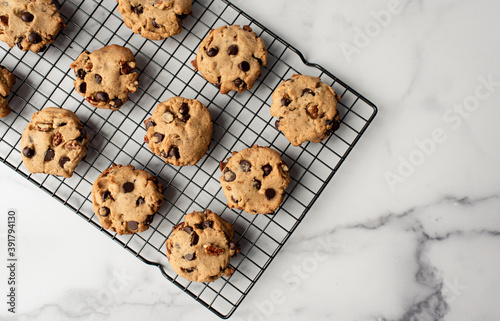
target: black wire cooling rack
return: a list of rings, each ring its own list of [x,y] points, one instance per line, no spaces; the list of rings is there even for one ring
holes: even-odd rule
[[[13,93],[9,98],[13,111],[7,118],[0,119],[0,160],[15,171],[67,206],[145,263],[156,266],[167,279],[220,317],[227,318],[235,311],[309,210],[376,115],[377,109],[373,104],[321,67],[307,62],[301,53],[229,2],[222,0],[196,0],[193,4],[193,15],[185,20],[183,33],[163,41],[150,41],[132,33],[123,23],[114,0],[91,1],[64,0],[59,9],[68,26],[42,54],[10,49],[1,43],[1,63],[18,77]],[[241,253],[230,262],[236,273],[211,283],[189,282],[177,276],[169,266],[165,253],[165,240],[187,212],[209,208],[234,224]],[[148,231],[130,236],[120,236],[102,229],[93,211],[90,194],[93,180],[112,163],[133,165],[157,175],[165,187],[165,201]],[[324,142],[294,147],[273,127],[274,121],[270,114],[271,93],[278,84],[296,73],[318,76],[342,96],[339,108],[341,119],[340,129]],[[272,215],[255,215],[228,209],[218,179],[221,175],[218,169],[219,161],[225,160],[232,153],[255,144],[272,147],[280,152],[284,161],[289,165],[292,181],[288,188],[282,206]],[[227,24],[249,25],[265,42],[269,52],[268,65],[252,90],[239,94],[220,95],[216,87],[206,82],[190,65],[201,41],[211,29]],[[24,166],[20,154],[21,134],[34,112],[48,106],[60,106],[74,111],[85,125],[91,137],[91,144],[87,155],[70,179],[42,174],[31,175]],[[176,167],[167,165],[150,151],[143,140],[145,132],[142,122],[149,116],[156,105],[174,95],[197,99],[207,106],[215,123],[210,151],[196,166]],[[135,54],[140,74],[140,86],[129,102],[117,112],[90,107],[73,88],[74,75],[69,66],[83,50],[93,50],[113,43],[128,47]]]

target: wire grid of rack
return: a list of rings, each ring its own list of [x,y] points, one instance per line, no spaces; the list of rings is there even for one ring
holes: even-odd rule
[[[36,54],[1,45],[1,64],[16,74],[17,82],[9,99],[13,112],[6,118],[0,120],[0,160],[15,171],[67,206],[145,263],[157,266],[166,278],[220,317],[227,318],[234,312],[296,228],[376,115],[377,109],[373,104],[321,67],[308,63],[298,51],[226,0],[194,0],[193,15],[186,19],[183,33],[163,41],[150,41],[133,34],[123,23],[114,0],[89,1],[79,0],[65,0],[60,5],[60,11],[68,25],[44,53]],[[236,239],[241,247],[241,253],[230,261],[235,273],[211,283],[189,282],[177,276],[169,266],[165,253],[165,241],[176,224],[190,211],[210,208],[235,226]],[[92,184],[99,174],[113,163],[133,165],[137,168],[146,169],[159,177],[166,189],[164,203],[148,231],[130,236],[120,236],[102,229],[92,209],[90,193]],[[270,113],[271,95],[276,85],[296,73],[318,76],[342,96],[338,109],[341,117],[341,127],[324,142],[294,147],[276,130]],[[280,208],[272,215],[253,215],[228,208],[218,180],[221,174],[218,170],[219,162],[229,157],[231,152],[255,145],[270,146],[280,152],[289,167],[292,179]],[[201,41],[211,29],[227,24],[249,25],[265,42],[269,52],[268,64],[252,90],[239,94],[220,95],[216,87],[206,82],[190,65]],[[91,137],[91,144],[87,155],[70,179],[42,174],[31,175],[22,164],[20,140],[23,130],[34,112],[48,106],[58,106],[74,111],[82,121]],[[162,159],[152,154],[143,140],[145,130],[142,124],[158,103],[173,96],[180,96],[197,99],[207,106],[214,122],[214,131],[209,152],[197,165],[179,168],[165,164]],[[100,110],[89,106],[73,87],[74,75],[69,66],[85,48],[90,51],[113,43],[129,47],[136,57],[140,79],[139,89],[119,111]]]

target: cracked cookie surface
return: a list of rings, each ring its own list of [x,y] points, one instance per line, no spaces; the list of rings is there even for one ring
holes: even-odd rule
[[[329,136],[331,133],[339,128],[339,115],[337,111],[337,103],[340,98],[331,87],[321,82],[320,77],[313,77],[305,75],[294,75],[279,85],[275,90],[272,95],[271,115],[278,118],[275,125],[278,130],[282,131],[286,138],[295,146],[299,146],[306,141],[310,141],[315,143],[320,142]]]
[[[34,52],[41,52],[45,50],[47,44],[54,42],[54,38],[57,33],[66,27],[65,23],[56,7],[51,0],[3,0],[0,4],[0,40],[4,41],[11,48],[15,45],[23,51],[30,50]]]
[[[201,42],[196,58],[192,63],[195,68],[200,71],[201,75],[209,82],[219,87],[221,93],[226,94],[231,91],[243,92],[245,90],[252,88],[256,80],[261,74],[261,66],[266,66],[267,62],[267,51],[263,41],[248,25],[241,28],[237,25],[224,26],[210,31],[209,35]]]
[[[4,67],[0,65],[0,118],[7,117],[11,111],[11,107],[9,106],[7,97],[12,91],[13,86],[16,81],[16,76]]]
[[[136,169],[131,165],[124,166],[115,164],[107,169],[97,178],[93,184],[91,193],[93,208],[101,224],[105,229],[109,229],[116,232],[120,235],[125,234],[132,234],[147,230],[152,222],[155,214],[160,207],[163,201],[163,187],[158,181],[157,177],[152,175],[144,170]]]
[[[282,161],[278,152],[268,147],[262,147],[255,145],[253,147],[245,149],[239,152],[233,152],[233,155],[225,162],[221,162],[220,169],[223,174],[220,178],[220,181],[224,194],[228,200],[227,205],[231,208],[236,208],[254,214],[269,214],[274,212],[278,208],[282,201],[284,192],[290,182],[289,170],[286,164]]]
[[[144,139],[153,153],[163,158],[165,162],[178,166],[194,165],[204,156],[208,149],[212,135],[213,129],[213,125],[209,111],[203,104],[194,99],[188,99],[180,97],[174,97],[157,105],[151,117],[144,122],[146,127],[147,133]]]
[[[185,216],[184,221],[173,227],[173,231],[166,243],[167,255],[170,265],[177,274],[189,281],[204,282],[212,282],[224,275],[228,277],[234,273],[234,269],[229,266],[230,258],[240,251],[233,240],[234,236],[234,227],[218,215],[207,209],[205,213],[196,211]]]
[[[70,67],[74,70],[76,78],[74,82],[75,89],[94,107],[106,109],[117,110],[125,103],[129,100],[128,93],[134,93],[138,87],[138,73],[133,71],[137,66],[135,58],[130,49],[117,45],[113,44],[91,52],[85,51],[79,55],[76,61],[72,63]]]
[[[68,110],[54,107],[48,107],[32,115],[32,120],[27,125],[22,135],[21,142],[21,151],[23,162],[28,170],[32,173],[43,173],[67,177],[71,177],[75,169],[81,160],[86,154],[90,139],[79,119],[76,114]]]
[[[182,25],[187,15],[191,13],[192,5],[191,0],[171,0],[157,1],[135,0],[117,0],[118,4],[118,11],[122,14],[125,25],[135,33],[151,40],[160,40],[177,34],[182,31]]]

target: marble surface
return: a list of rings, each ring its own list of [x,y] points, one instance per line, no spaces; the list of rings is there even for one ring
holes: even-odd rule
[[[303,52],[307,59],[322,65],[379,106],[379,115],[313,208],[233,316],[231,320],[420,320],[500,320],[500,255],[500,149],[498,145],[500,114],[500,46],[498,39],[500,2],[496,1],[404,1],[382,0],[358,2],[343,0],[274,1],[252,0],[233,2]],[[18,320],[214,320],[218,318],[167,281],[153,268],[145,265],[118,247],[101,233],[6,167],[0,165],[0,209],[2,252],[5,248],[5,225],[7,208],[18,210]],[[0,270],[1,295],[5,302],[6,268]],[[0,309],[0,319],[12,318],[3,302]]]

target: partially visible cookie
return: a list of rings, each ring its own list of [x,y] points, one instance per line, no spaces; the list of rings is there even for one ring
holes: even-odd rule
[[[239,152],[233,152],[233,156],[228,158],[227,162],[220,162],[220,169],[223,173],[220,181],[224,194],[228,200],[228,207],[235,208],[254,214],[258,213],[263,214],[269,214],[274,212],[278,208],[282,201],[284,192],[290,182],[289,170],[286,164],[282,161],[279,153],[271,148],[254,145],[253,147],[245,149]]]
[[[205,154],[209,147],[213,129],[213,125],[209,111],[203,104],[194,99],[188,99],[180,97],[174,97],[157,105],[151,117],[144,122],[146,127],[147,133],[144,139],[149,146],[153,153],[163,158],[166,162],[177,166],[192,165],[196,164]]]
[[[182,25],[187,15],[191,13],[192,5],[191,0],[171,0],[157,1],[135,0],[117,0],[118,4],[118,11],[122,14],[125,25],[137,34],[141,33],[141,36],[151,40],[160,40],[177,34],[182,31]]]
[[[76,89],[92,106],[105,109],[118,110],[123,104],[129,100],[128,94],[136,92],[138,85],[138,73],[132,71],[137,67],[135,58],[130,49],[117,45],[113,44],[91,52],[85,51],[69,66],[74,70],[76,78],[74,85]]]
[[[93,208],[101,224],[105,229],[109,229],[116,232],[120,235],[125,234],[132,234],[144,231],[148,229],[153,220],[154,215],[160,207],[163,201],[163,188],[156,177],[143,170],[136,169],[131,165],[124,166],[114,164],[103,172],[94,182],[91,190]]]
[[[2,66],[0,66],[0,118],[3,118],[9,115],[11,111],[11,108],[8,103],[7,97],[11,92],[14,85],[16,81],[15,75]]]
[[[310,141],[315,143],[320,142],[329,136],[331,133],[339,128],[339,115],[337,111],[337,103],[340,98],[331,87],[321,82],[321,78],[302,75],[294,75],[279,85],[275,90],[272,95],[271,115],[278,118],[275,124],[277,129],[283,132],[287,139],[295,146],[299,146],[306,141]]]
[[[263,41],[248,25],[241,28],[237,25],[223,26],[214,30],[211,30],[209,35],[201,42],[196,58],[192,63],[195,69],[199,70],[203,77],[211,83],[219,87],[221,93],[226,94],[231,91],[235,91],[242,92],[247,89],[251,89],[255,81],[261,74],[260,66],[266,66],[267,62],[267,51]]]
[[[67,177],[71,177],[77,165],[86,154],[90,139],[79,119],[73,112],[65,109],[53,107],[49,107],[33,114],[22,135],[21,142],[21,151],[23,162],[28,170],[32,173],[43,173]]]
[[[239,250],[237,244],[233,241],[234,233],[234,229],[232,225],[216,214],[207,209],[206,213],[194,211],[194,212],[185,216],[184,221],[175,226],[172,233],[166,242],[167,255],[170,264],[176,273],[187,280],[198,282],[212,282],[224,275],[228,277],[234,273],[234,269],[229,266],[230,258],[236,254]]]
[[[41,52],[45,50],[47,44],[54,42],[55,35],[60,31],[66,27],[65,23],[56,7],[51,0],[38,0],[34,1],[28,0],[6,0],[1,2],[0,9],[0,40],[4,41],[11,49],[15,44],[23,51],[30,50],[34,52]]]

